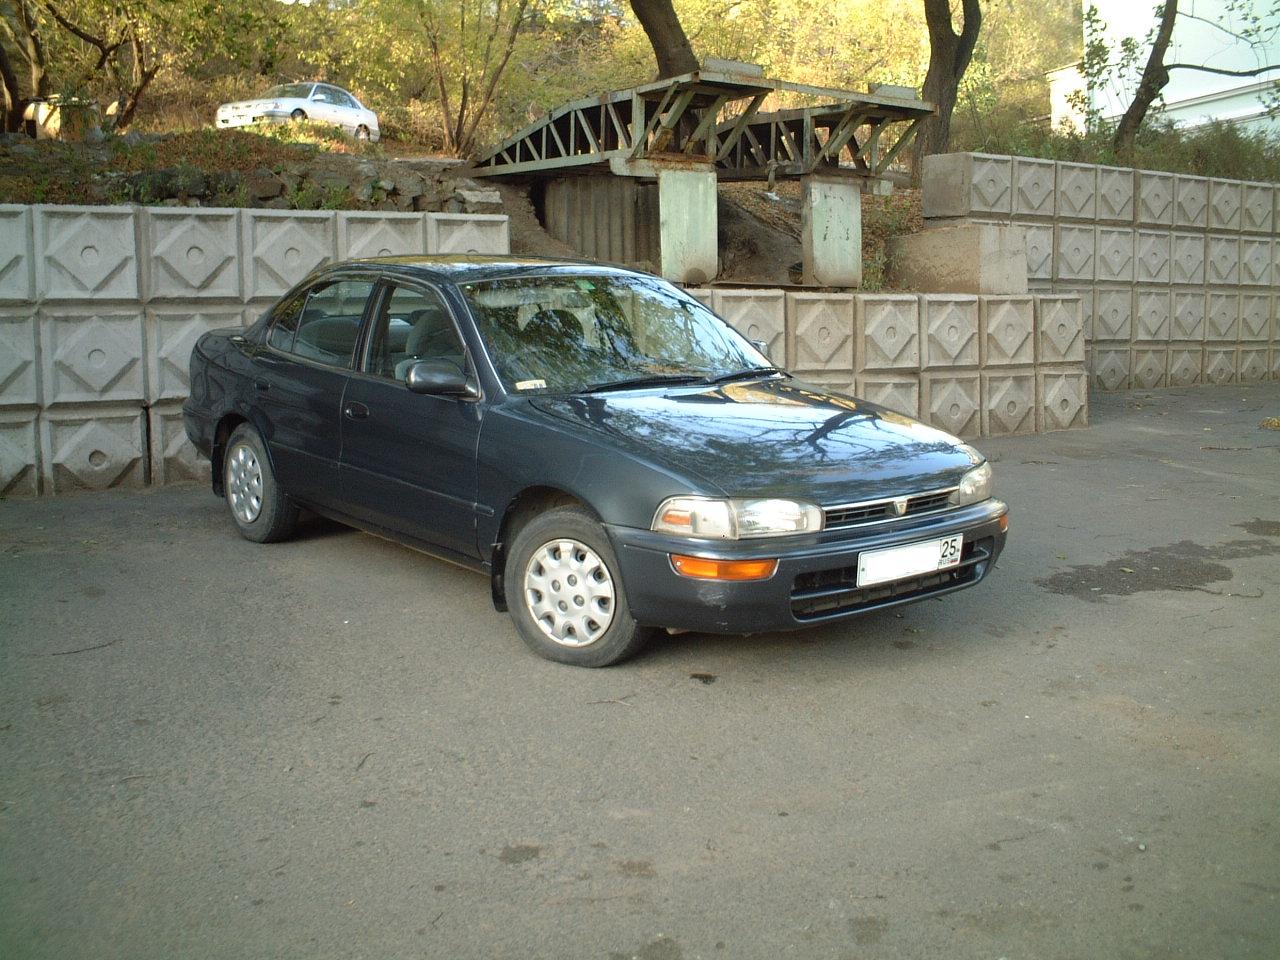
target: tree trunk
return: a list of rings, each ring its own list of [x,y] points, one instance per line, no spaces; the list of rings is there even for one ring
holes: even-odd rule
[[[5,132],[18,132],[21,128],[24,103],[18,83],[17,77],[4,47],[0,44],[0,77],[3,87],[3,107],[4,113],[2,126]]]
[[[959,35],[954,30],[949,0],[923,0],[930,41],[930,58],[923,89],[923,98],[935,105],[938,113],[921,124],[914,150],[916,176],[918,177],[923,156],[945,152],[949,142],[951,118],[957,101],[959,84],[969,65],[980,30],[982,18],[978,0],[962,0],[963,25]]]
[[[631,0],[631,7],[652,45],[657,61],[659,79],[677,76],[699,70],[699,63],[674,9],[672,0]]]
[[[1160,18],[1158,30],[1133,99],[1117,126],[1113,139],[1113,146],[1118,157],[1124,160],[1131,158],[1137,133],[1145,119],[1151,105],[1158,97],[1170,78],[1164,59],[1170,42],[1177,13],[1177,0],[1165,0],[1163,7],[1157,8]]]

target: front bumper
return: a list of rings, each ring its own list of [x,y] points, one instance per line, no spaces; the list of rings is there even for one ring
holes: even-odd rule
[[[289,122],[291,115],[287,112],[276,110],[263,110],[250,113],[240,113],[216,116],[216,125],[220,128],[239,128],[263,124],[283,124]]]
[[[984,579],[996,561],[1007,539],[1000,520],[1008,512],[1005,504],[997,500],[989,501],[937,515],[899,521],[874,527],[827,531],[811,537],[727,542],[692,541],[628,527],[607,526],[621,568],[622,578],[632,616],[645,625],[709,633],[740,634],[797,629],[963,589]],[[945,537],[963,533],[964,546],[960,565],[937,573],[859,589],[855,583],[860,552]],[[727,560],[778,558],[777,571],[768,580],[744,582],[697,580],[677,574],[670,563],[672,553]]]

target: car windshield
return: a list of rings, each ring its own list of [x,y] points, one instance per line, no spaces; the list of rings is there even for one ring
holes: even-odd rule
[[[708,381],[757,371],[763,375],[773,371],[768,360],[743,337],[698,302],[662,280],[639,276],[579,275],[543,275],[470,283],[462,287],[498,372],[508,391],[566,393],[666,383]]]
[[[269,89],[262,95],[262,99],[306,99],[310,94],[313,84],[307,83],[292,83],[275,86]]]

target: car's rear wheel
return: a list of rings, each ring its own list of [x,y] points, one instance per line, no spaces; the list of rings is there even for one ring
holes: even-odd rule
[[[281,489],[275,478],[261,437],[250,424],[241,424],[230,436],[223,460],[223,489],[234,522],[242,535],[252,541],[262,543],[279,541],[291,535],[297,523],[299,510]]]
[[[603,529],[585,510],[575,505],[554,508],[533,518],[516,533],[509,552],[504,578],[507,606],[523,640],[538,654],[549,659],[584,667],[603,667],[616,663],[635,653],[645,642],[649,633],[632,618],[622,584],[617,559]]]
[[[355,133],[356,140],[367,141],[370,139],[370,132],[368,127],[362,124],[357,127]]]
[[[292,111],[290,118],[295,121],[305,120],[307,116],[304,110],[297,108]]]

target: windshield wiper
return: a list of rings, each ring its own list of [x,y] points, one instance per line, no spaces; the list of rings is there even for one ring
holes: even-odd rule
[[[707,378],[703,381],[710,384],[726,383],[735,380],[756,378],[771,374],[780,374],[784,376],[790,376],[780,368],[772,366],[763,367],[747,368]]]
[[[622,389],[661,385],[705,382],[702,376],[689,374],[652,374],[648,375],[603,382],[588,385],[579,392],[591,393]]]

